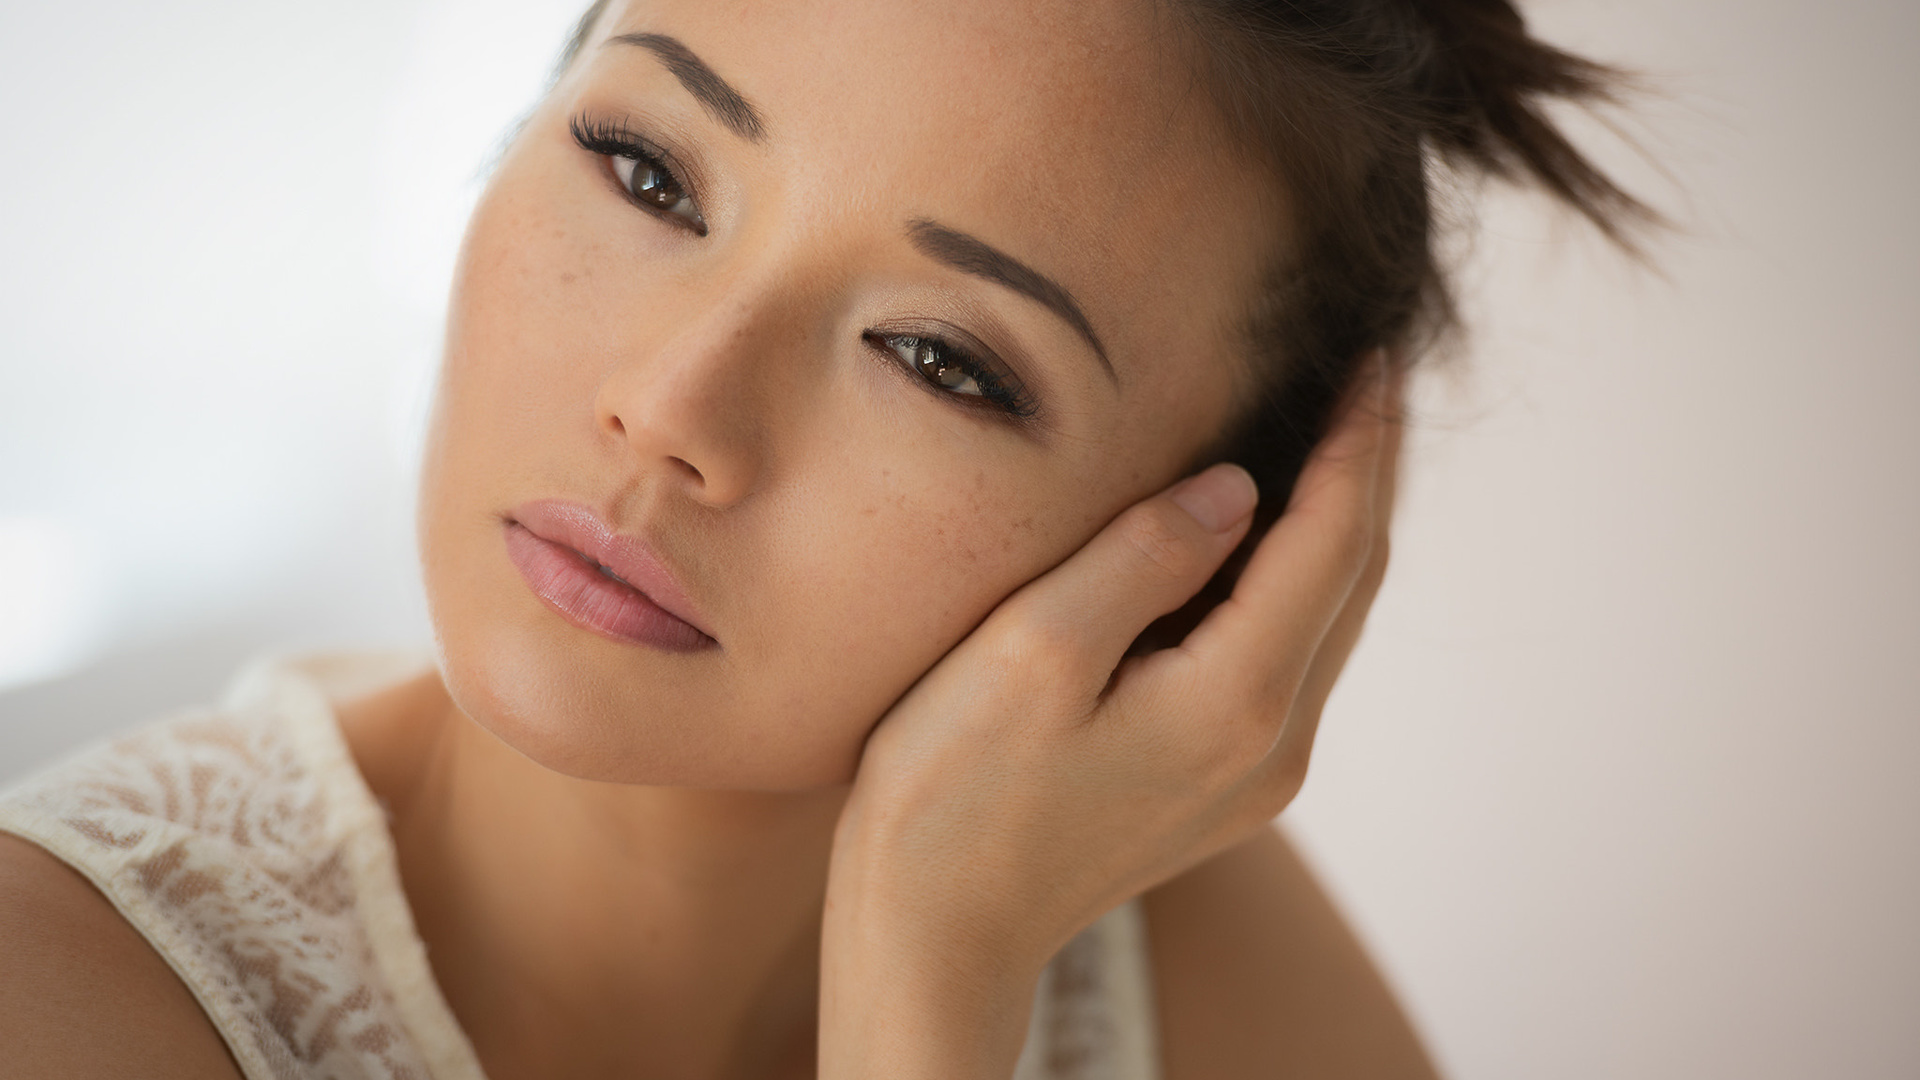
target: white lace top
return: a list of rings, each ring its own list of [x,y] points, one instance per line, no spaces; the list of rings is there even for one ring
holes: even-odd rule
[[[342,656],[259,664],[240,677],[220,709],[166,718],[25,779],[0,795],[0,829],[35,842],[89,878],[181,977],[219,1030],[248,1080],[483,1080],[480,1064],[434,980],[408,908],[383,812],[358,773],[337,725],[332,703],[418,671],[414,656]],[[1158,1075],[1150,978],[1138,905],[1128,903],[1071,941],[1044,973],[1016,1080],[1154,1080]]]

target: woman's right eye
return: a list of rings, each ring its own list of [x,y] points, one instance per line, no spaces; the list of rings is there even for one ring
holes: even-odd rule
[[[698,235],[706,235],[707,226],[693,197],[660,153],[624,126],[580,117],[573,120],[570,126],[576,142],[584,149],[607,159],[615,177],[631,201],[649,211],[690,229]]]
[[[664,214],[682,217],[698,232],[704,233],[705,225],[691,196],[685,190],[676,176],[662,163],[645,158],[617,155],[610,159],[616,177],[635,201]]]

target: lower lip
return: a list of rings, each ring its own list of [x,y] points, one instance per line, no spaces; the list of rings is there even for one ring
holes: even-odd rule
[[[692,652],[714,647],[717,643],[700,630],[662,609],[639,590],[604,575],[595,563],[571,549],[544,539],[514,521],[506,525],[506,545],[510,558],[536,596],[573,625],[622,642],[639,644],[673,652]]]

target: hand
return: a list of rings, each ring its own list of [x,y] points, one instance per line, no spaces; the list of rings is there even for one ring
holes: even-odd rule
[[[1127,510],[1067,561],[1013,594],[891,709],[870,738],[836,836],[823,944],[822,1076],[1006,1076],[1017,1055],[1037,972],[1070,937],[1105,911],[1241,840],[1281,811],[1300,789],[1321,710],[1356,641],[1385,569],[1398,442],[1397,383],[1381,358],[1305,468],[1286,511],[1260,543],[1231,594],[1177,647],[1126,659],[1127,647],[1147,625],[1193,597],[1244,536],[1254,505],[1253,485],[1242,469],[1219,465]]]

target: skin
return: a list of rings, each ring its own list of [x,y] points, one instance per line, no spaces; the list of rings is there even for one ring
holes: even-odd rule
[[[1198,94],[1166,95],[1185,69],[1171,47],[1147,44],[1148,15],[1118,6],[803,4],[745,11],[732,5],[661,4],[615,13],[506,154],[472,220],[452,305],[438,421],[422,494],[426,579],[452,696],[481,724],[542,765],[577,777],[635,783],[797,790],[850,780],[867,733],[900,695],[1014,589],[1060,562],[1127,506],[1178,478],[1229,416],[1236,398],[1233,330],[1262,257],[1265,181],[1221,152]],[[525,500],[559,496],[588,504],[658,549],[723,647],[689,659],[561,630],[501,555],[500,517]],[[1030,427],[945,399],[860,339],[869,328],[935,320],[994,345],[1042,402]],[[947,222],[1012,252],[1077,293],[1115,360],[1117,388],[1066,323],[1029,299],[930,261],[907,242],[906,224],[922,217]],[[711,231],[698,238],[623,200],[604,162],[576,147],[566,125],[576,116],[628,122],[678,151]],[[710,118],[648,51],[603,43],[612,31],[666,31],[687,42],[765,113],[766,139],[749,143]],[[934,57],[966,78],[904,80],[891,64],[813,65],[811,56]]]
[[[421,497],[422,559],[440,652],[439,672],[343,709],[340,722],[368,784],[390,808],[403,881],[438,979],[491,1077],[1007,1076],[1020,1045],[1035,976],[1059,945],[1113,904],[1147,892],[1170,1077],[1265,1075],[1308,1064],[1330,1075],[1429,1076],[1417,1043],[1358,946],[1268,822],[1298,791],[1318,716],[1383,574],[1396,440],[1388,381],[1362,386],[1229,600],[1179,648],[1122,662],[1136,633],[1192,596],[1245,534],[1253,501],[1244,473],[1221,466],[1173,487],[1231,418],[1250,384],[1235,334],[1282,218],[1268,179],[1226,151],[1168,16],[1146,3],[686,3],[617,5],[505,154],[471,221],[449,314],[447,352]],[[718,645],[688,654],[617,642],[572,625],[532,593],[506,556],[502,523],[527,499],[584,503],[661,555]],[[1020,420],[934,386],[870,339],[874,331],[965,335],[996,352],[1037,404]],[[1047,305],[927,257],[909,233],[924,218],[979,236],[1072,291],[1112,365]],[[670,149],[705,233],[629,199],[611,162],[574,142],[569,120],[622,122]],[[609,40],[632,31],[673,34],[744,95],[765,123],[758,140],[723,125],[649,50]],[[28,928],[56,894],[105,923],[100,900],[11,844],[6,872],[42,883],[9,917]],[[180,1008],[135,942],[86,970],[145,970],[149,1009]],[[223,1074],[201,1031],[182,1024],[198,1073]],[[43,938],[56,957],[88,929]]]

